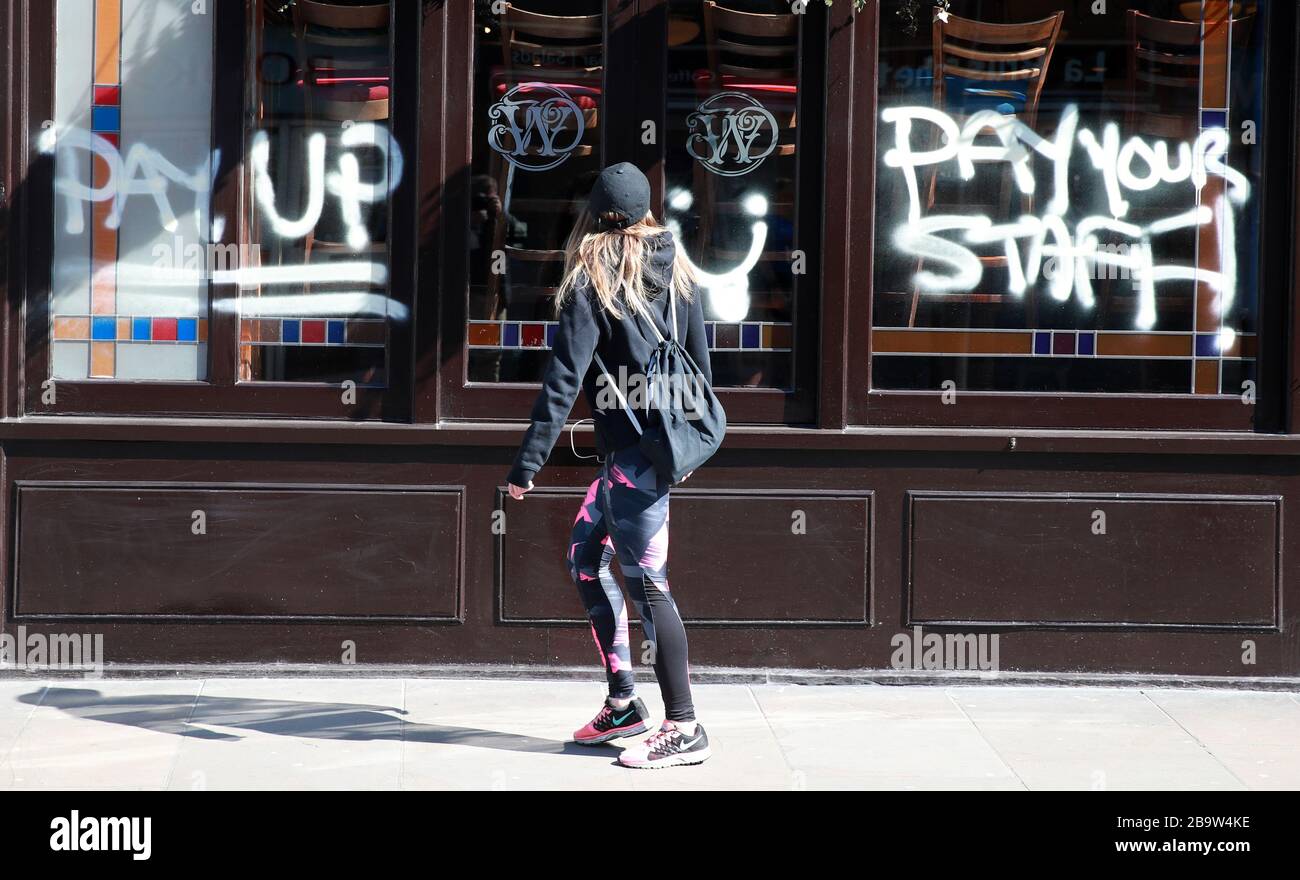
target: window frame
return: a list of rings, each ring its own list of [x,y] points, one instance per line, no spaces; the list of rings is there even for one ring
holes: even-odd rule
[[[872,231],[862,245],[848,249],[849,278],[862,279],[866,295],[850,296],[848,324],[852,338],[863,342],[849,346],[845,374],[847,423],[854,426],[989,429],[1201,430],[1231,432],[1272,432],[1286,430],[1286,401],[1300,399],[1294,389],[1288,391],[1287,373],[1300,369],[1300,352],[1288,347],[1286,320],[1295,285],[1293,270],[1297,193],[1291,179],[1284,186],[1263,187],[1261,249],[1279,258],[1261,261],[1256,403],[1252,409],[1235,398],[1145,393],[1061,393],[958,391],[955,404],[945,405],[942,391],[885,390],[871,387],[876,237],[875,173],[878,166],[878,80],[881,28],[875,5],[869,3],[852,27],[852,42],[861,47],[859,62],[870,74],[855,78],[848,136],[853,144],[868,145],[851,156],[850,213],[854,226]],[[1295,54],[1282,51],[1295,33],[1295,8],[1273,2],[1264,84],[1268,131],[1261,139],[1265,169],[1279,179],[1295,167],[1294,130],[1286,130],[1297,116]],[[1288,350],[1295,367],[1287,368]]]
[[[54,156],[37,153],[32,144],[43,120],[53,119],[56,4],[27,2],[19,40],[26,42],[19,54],[28,62],[25,115],[14,128],[15,150],[24,173],[24,187],[33,195],[25,200],[24,318],[22,415],[209,416],[406,421],[410,413],[413,320],[389,322],[388,383],[385,387],[356,386],[354,403],[344,403],[340,383],[237,381],[239,346],[238,285],[208,281],[208,374],[201,381],[137,380],[53,380],[55,402],[45,403],[44,392],[50,377],[49,299],[54,222]],[[239,240],[246,238],[243,198],[248,184],[245,160],[244,103],[249,65],[247,26],[256,0],[212,5],[213,30],[212,148],[222,152],[211,204],[212,214],[238,218]],[[393,3],[390,22],[393,65],[390,127],[399,143],[410,144],[408,167],[418,167],[419,89],[415,87],[427,48],[419,44],[419,5]],[[413,311],[416,247],[414,228],[416,173],[409,170],[390,197],[389,297]],[[214,88],[219,77],[230,84],[225,89]]]

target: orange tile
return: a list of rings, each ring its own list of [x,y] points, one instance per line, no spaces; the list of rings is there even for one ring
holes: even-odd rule
[[[957,332],[891,329],[877,329],[872,331],[872,348],[876,354],[901,353],[1027,355],[1032,353],[1033,334],[1029,332]]]
[[[53,322],[53,335],[55,339],[64,340],[85,340],[90,338],[90,319],[83,317],[56,317]]]
[[[115,342],[91,342],[91,357],[90,376],[97,378],[113,378],[115,374]]]
[[[469,323],[467,327],[467,336],[469,345],[478,345],[495,346],[500,344],[500,325],[493,323]]]
[[[109,280],[92,280],[91,299],[91,310],[93,315],[102,316],[115,314],[116,308],[116,292],[115,285]]]
[[[107,186],[111,179],[112,169],[107,160],[99,154],[92,154],[92,186],[97,189],[101,189]],[[94,202],[95,207],[101,209],[102,213],[106,215],[112,209],[112,199]]]
[[[1195,363],[1195,395],[1212,395],[1219,394],[1219,360],[1202,360]]]
[[[116,338],[119,340],[130,340],[132,337],[132,323],[130,318],[119,317],[117,321],[117,327]]]
[[[1097,336],[1096,351],[1099,356],[1148,357],[1191,357],[1193,352],[1193,334],[1164,335],[1158,334],[1126,334],[1099,332]]]
[[[1224,108],[1228,105],[1229,56],[1231,24],[1229,18],[1231,3],[1227,0],[1204,0],[1203,11],[1202,84],[1201,105],[1206,108]]]
[[[94,17],[95,25],[95,84],[119,84],[119,76],[121,19],[121,0],[96,0]]]
[[[208,321],[205,319],[199,319],[197,327],[197,342],[206,342],[208,338]]]
[[[1198,228],[1198,240],[1197,257],[1198,267],[1209,272],[1221,272],[1223,265],[1223,251],[1222,228],[1218,212],[1224,199],[1226,188],[1225,180],[1220,177],[1209,177],[1200,194],[1201,204],[1215,212],[1215,220]],[[1217,304],[1221,294],[1208,284],[1197,284],[1196,289],[1196,329],[1200,332],[1216,332],[1222,324]],[[1226,243],[1231,247],[1235,247],[1235,243]]]

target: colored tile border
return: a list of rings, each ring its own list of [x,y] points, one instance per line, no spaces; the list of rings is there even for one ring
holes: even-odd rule
[[[786,322],[705,322],[705,330],[708,347],[715,351],[787,352],[793,349],[793,324]],[[466,343],[468,348],[478,350],[527,349],[546,350],[553,346],[557,325],[554,321],[468,321],[466,327]]]
[[[301,318],[286,317],[280,318],[243,318],[240,327],[240,342],[245,345],[277,345],[344,347],[385,347],[387,343],[387,319]]]
[[[73,315],[59,315],[52,318],[51,338],[56,341],[136,342],[195,344],[207,342],[208,333],[208,319],[192,317],[108,315],[96,314],[87,316]]]
[[[872,354],[879,355],[942,356],[1065,357],[1143,359],[1171,359],[1254,360],[1257,348],[1257,337],[1253,334],[1234,334],[1221,349],[1220,334],[1182,332],[960,329],[878,327],[872,330]]]

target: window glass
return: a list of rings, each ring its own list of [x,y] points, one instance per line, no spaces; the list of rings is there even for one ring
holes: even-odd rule
[[[882,17],[872,384],[878,389],[1144,393],[1240,396],[1255,380],[1259,276],[1264,44],[1269,2],[1112,0],[1104,5],[1013,0],[966,0],[932,12],[930,3],[898,3],[898,15]]]
[[[389,297],[389,199],[405,172],[402,150],[389,131],[392,72],[390,4],[298,1],[291,4],[259,0],[251,5],[249,90],[245,106],[249,188],[247,192],[240,263],[240,381],[355,382],[359,385],[388,385],[390,322],[410,320],[404,307]],[[225,226],[225,218],[215,218],[214,231]]]
[[[201,380],[207,378],[207,283],[201,270],[207,237],[210,183],[212,15],[192,15],[190,0],[57,0],[54,122],[41,133],[41,149],[54,151],[55,200],[50,302],[51,371],[55,379],[140,380]]]
[[[800,16],[781,0],[680,0],[670,3],[668,41],[665,217],[704,281],[704,307],[715,385],[791,388],[793,384],[792,365],[795,276],[800,267],[796,251],[796,152]]]
[[[601,132],[604,91],[603,3],[595,0],[529,0],[521,4],[480,2],[476,4],[473,155],[470,215],[470,278],[467,331],[468,360],[467,377],[471,382],[540,382],[554,333],[553,296],[562,277],[564,243],[602,166]],[[626,83],[628,96],[635,84]]]

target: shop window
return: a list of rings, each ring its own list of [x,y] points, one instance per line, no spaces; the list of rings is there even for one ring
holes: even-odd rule
[[[254,262],[240,285],[240,381],[354,382],[381,387],[387,383],[389,321],[394,319],[387,281],[389,273],[388,200],[406,170],[402,151],[389,127],[393,68],[387,3],[359,5],[297,0],[285,10],[283,3],[257,2],[249,40],[260,49],[254,58],[245,120],[251,180],[244,223]]]
[[[477,4],[473,92],[475,100],[469,243],[470,265],[467,375],[470,382],[540,382],[555,329],[553,299],[563,271],[563,247],[597,174],[604,165],[605,87],[604,13],[599,2],[503,3],[498,13],[490,4]]]
[[[61,0],[33,17],[33,29],[51,28],[53,97],[38,139],[53,194],[47,297],[34,270],[33,338],[50,340],[34,362],[44,376],[28,385],[28,409],[58,412],[200,412],[362,418],[392,418],[404,404],[410,337],[410,292],[395,281],[393,267],[413,263],[412,231],[397,245],[390,220],[400,201],[410,205],[414,103],[394,91],[398,68],[416,70],[419,7],[331,0],[197,4],[184,0]],[[29,179],[43,182],[39,163]]]
[[[673,3],[668,28],[667,119],[665,146],[665,213],[692,261],[702,273],[705,311],[716,385],[793,388],[793,337],[796,270],[800,268],[795,239],[800,17],[785,2]]]
[[[654,213],[665,223],[701,274],[706,325],[715,381],[737,421],[808,422],[813,416],[820,195],[821,85],[804,89],[809,68],[821,76],[815,60],[825,44],[825,14],[800,14],[780,0],[682,0],[636,3],[521,1],[501,4],[475,3],[472,109],[463,380],[449,375],[444,401],[458,416],[522,417],[532,392],[512,387],[541,381],[555,330],[553,299],[561,279],[564,243],[602,166],[629,160],[646,170],[655,191]]]
[[[1112,0],[1101,15],[1090,4],[988,0],[958,3],[911,28],[895,19],[881,23],[870,386],[883,392],[1144,395],[1214,401],[1238,407],[1226,422],[1248,426],[1259,375],[1265,174],[1265,64],[1270,2]],[[972,408],[964,419],[1002,419]]]

